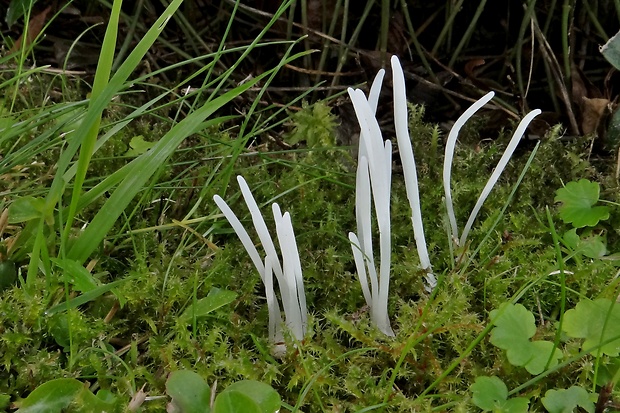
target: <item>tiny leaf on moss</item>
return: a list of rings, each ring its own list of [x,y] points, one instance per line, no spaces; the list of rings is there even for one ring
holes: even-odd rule
[[[586,233],[585,236],[579,236],[576,232],[578,228],[573,228],[565,233],[563,237],[565,243],[573,250],[580,253],[589,258],[603,258],[607,253],[605,238],[600,235],[590,233]]]
[[[568,389],[552,390],[548,390],[542,399],[542,403],[549,413],[572,413],[579,407],[580,407],[589,413],[594,413],[595,409],[594,403],[590,399],[589,393],[584,388],[573,386]]]
[[[541,374],[549,362],[548,367],[553,367],[562,356],[561,351],[554,347],[553,343],[546,341],[533,341],[529,339],[534,336],[536,329],[533,314],[520,304],[503,303],[498,310],[493,310],[490,314],[492,322],[496,327],[491,332],[490,343],[506,351],[508,360],[512,365],[524,367],[531,374]]]
[[[28,397],[19,403],[19,408],[16,413],[39,413],[37,412],[60,413],[65,411],[94,412],[112,411],[113,407],[114,399],[106,401],[94,395],[83,383],[76,379],[70,378],[60,378],[43,383],[30,393]]]
[[[599,221],[609,219],[609,208],[605,206],[594,206],[599,200],[600,187],[598,183],[589,181],[584,178],[576,182],[568,182],[565,187],[558,189],[556,192],[555,202],[561,202],[562,204],[559,209],[560,216],[565,223],[570,223],[577,228],[597,225]]]
[[[179,320],[185,323],[191,322],[193,315],[197,318],[206,316],[217,309],[232,302],[236,298],[237,294],[235,292],[214,287],[210,291],[207,296],[196,301],[195,305],[190,304],[182,314]]]
[[[608,299],[604,298],[593,300],[583,299],[577,304],[575,308],[566,311],[562,328],[570,338],[585,338],[582,348],[586,350],[591,350],[608,340],[612,341],[602,345],[601,349],[602,353],[615,357],[620,354],[620,306]]]
[[[529,401],[527,398],[517,397],[518,398],[507,399],[508,395],[508,391],[506,386],[502,380],[494,376],[490,377],[486,376],[482,376],[477,378],[470,388],[473,394],[472,400],[475,405],[484,411],[488,411],[512,413],[528,412]]]
[[[172,399],[168,407],[167,411],[177,413],[210,413],[210,388],[202,377],[193,371],[185,370],[172,372],[166,383],[166,392]]]

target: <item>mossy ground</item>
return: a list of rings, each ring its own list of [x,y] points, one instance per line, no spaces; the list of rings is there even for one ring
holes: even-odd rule
[[[402,174],[394,173],[392,196],[392,261],[389,313],[397,338],[389,340],[371,326],[346,235],[355,228],[354,207],[355,160],[351,148],[335,147],[334,120],[325,110],[305,107],[289,137],[292,144],[301,141],[300,133],[313,137],[305,150],[281,151],[268,142],[247,148],[230,169],[226,161],[236,136],[222,128],[188,139],[118,221],[98,253],[92,273],[103,283],[125,279],[121,287],[80,307],[48,316],[45,311],[68,297],[61,269],[36,280],[34,296],[17,285],[0,294],[0,352],[4,368],[0,376],[0,392],[16,400],[52,378],[75,377],[123,396],[126,400],[144,384],[149,397],[163,394],[167,373],[181,368],[194,370],[221,388],[241,379],[256,379],[272,385],[290,406],[304,398],[303,411],[350,411],[381,404],[387,397],[389,411],[425,411],[441,405],[458,412],[469,410],[469,386],[478,375],[500,375],[510,388],[530,380],[530,374],[507,363],[504,353],[483,339],[469,354],[468,347],[486,327],[489,312],[528,286],[519,302],[539,316],[539,337],[552,340],[560,307],[559,280],[549,275],[558,265],[545,211],[548,207],[560,233],[563,226],[555,213],[554,194],[563,182],[585,177],[604,183],[603,198],[618,202],[617,183],[607,168],[595,169],[586,158],[589,141],[582,139],[562,140],[556,128],[541,140],[533,162],[504,214],[500,214],[535,144],[526,142],[508,167],[477,220],[469,244],[459,251],[451,251],[442,199],[441,172],[445,134],[423,120],[423,108],[412,106],[411,131],[418,166],[425,232],[435,273],[440,277],[440,286],[432,297],[425,290],[415,247]],[[291,213],[301,258],[310,317],[309,331],[303,343],[296,343],[282,359],[273,358],[267,338],[267,313],[263,285],[246,252],[211,200],[213,195],[222,193],[245,224],[250,220],[232,176],[244,175],[267,218],[272,201]],[[458,222],[462,226],[504,148],[513,125],[506,125],[506,129],[485,137],[469,127],[460,138],[453,168],[453,188]],[[140,135],[155,142],[168,127],[149,115],[112,138],[92,159],[90,177],[94,183],[127,162],[126,152],[133,137]],[[567,261],[567,309],[580,299],[605,293],[617,271],[612,261],[574,259]],[[45,167],[29,168],[25,174],[9,176],[2,201],[5,206],[18,196],[44,193],[49,182],[47,170],[59,154],[56,146],[36,154]],[[206,296],[214,286],[237,292],[236,300],[193,325],[184,325],[178,318],[194,299]],[[580,371],[566,367],[524,391],[533,396],[581,382],[586,386],[592,364],[584,359]],[[615,230],[620,215],[616,210],[607,224],[608,251],[618,252],[620,240]],[[418,397],[462,355],[467,355],[423,398]],[[108,112],[104,122],[112,123],[127,115],[121,106]],[[144,411],[163,411],[165,399],[145,402]],[[388,385],[399,357],[404,356],[392,389]],[[3,143],[3,148],[21,146],[29,139]],[[80,216],[80,222],[87,222],[96,205]],[[173,220],[191,221],[192,232]],[[403,355],[412,339],[416,343]]]

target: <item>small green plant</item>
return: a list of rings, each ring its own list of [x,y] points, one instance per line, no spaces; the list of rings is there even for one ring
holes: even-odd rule
[[[565,232],[562,238],[566,246],[578,253],[590,258],[601,258],[608,254],[604,229],[599,227],[600,222],[609,219],[609,206],[595,205],[600,202],[600,184],[584,179],[567,183],[564,187],[556,191],[555,202],[561,202],[559,213],[560,217],[564,222],[574,227]]]
[[[572,224],[575,228],[592,227],[597,225],[601,220],[605,220],[609,218],[609,207],[605,206],[594,206],[599,201],[600,187],[598,183],[589,181],[584,178],[576,182],[570,182],[564,187],[557,190],[555,200],[562,203],[559,209],[560,218],[566,223]]]
[[[491,411],[501,413],[524,413],[528,411],[529,401],[527,398],[521,397],[512,398],[508,399],[508,390],[504,382],[496,376],[479,376],[470,387],[473,403],[484,411]]]
[[[74,378],[59,378],[47,382],[39,386],[29,394],[29,396],[20,402],[16,403],[19,408],[17,413],[37,413],[41,412],[54,413],[59,413],[67,411],[73,411],[99,413],[107,411],[118,411],[114,407],[117,399],[112,393],[106,390],[99,390],[95,396],[85,384]]]
[[[567,389],[551,390],[547,391],[542,399],[543,406],[551,413],[563,413],[574,412],[576,408],[581,408],[590,413],[595,413],[595,406],[589,393],[581,387],[573,386]]]
[[[274,413],[280,409],[281,401],[277,392],[269,385],[253,380],[244,380],[231,384],[213,399],[212,391],[203,378],[195,372],[186,370],[172,372],[166,383],[166,390],[171,399],[167,411],[172,413]]]
[[[244,380],[233,383],[215,397],[211,394],[216,388],[211,389],[200,375],[190,370],[181,370],[171,373],[166,382],[166,392],[171,399],[166,410],[170,413],[273,413],[280,409],[281,402],[279,394],[269,385],[253,380]],[[39,386],[24,399],[16,403],[19,413],[60,413],[66,411],[72,411],[98,413],[121,411],[121,402],[119,397],[107,390],[100,389],[96,395],[92,393],[87,384],[73,378],[62,378],[49,381]],[[136,398],[137,402],[133,401],[127,411],[137,411],[145,399]]]
[[[490,317],[495,328],[491,332],[490,342],[501,349],[506,350],[508,360],[512,365],[523,367],[531,374],[539,374],[544,371],[545,367],[553,367],[562,356],[562,352],[554,346],[553,342],[538,340],[534,341],[530,339],[536,334],[536,327],[533,314],[520,304],[503,303],[498,309],[491,311]]]
[[[564,317],[563,330],[569,337],[575,338],[584,339],[582,346],[584,350],[591,351],[595,354],[599,352],[614,357],[620,355],[620,305],[613,301],[605,298],[599,298],[593,301],[586,298],[581,300],[574,309],[571,309],[566,312]]]

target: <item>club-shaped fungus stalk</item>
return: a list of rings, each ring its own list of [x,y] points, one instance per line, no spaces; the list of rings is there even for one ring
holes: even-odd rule
[[[460,237],[459,236],[453,204],[451,189],[451,169],[456,142],[459,132],[462,127],[473,115],[477,111],[492,99],[494,92],[489,92],[469,107],[457,120],[451,130],[446,144],[443,173],[444,188],[446,207],[451,227],[453,240],[460,246],[464,246],[474,221],[481,208],[509,161],[524,133],[526,129],[531,122],[541,111],[536,109],[528,113],[521,121],[515,131],[507,147],[482,191],[472,211]]]
[[[275,346],[274,353],[279,354],[285,351],[280,307],[274,291],[273,274],[275,274],[278,284],[285,317],[285,325],[296,340],[301,341],[304,337],[307,325],[307,311],[301,266],[290,214],[286,211],[283,215],[277,203],[272,204],[272,210],[276,226],[276,233],[282,257],[282,265],[269,231],[257,204],[246,182],[243,177],[238,176],[237,180],[241,189],[242,195],[250,213],[255,229],[265,252],[263,260],[243,225],[225,201],[218,195],[214,195],[214,200],[235,231],[255,266],[265,286],[269,317],[269,338]]]
[[[402,165],[407,197],[409,201],[412,215],[411,217],[413,228],[416,246],[421,266],[427,273],[425,277],[427,284],[425,287],[427,291],[431,291],[437,284],[436,279],[433,273],[427,248],[423,226],[420,201],[418,180],[413,150],[408,129],[408,113],[405,82],[403,71],[398,58],[393,55],[391,62],[393,78],[394,121],[398,147]]]
[[[348,92],[352,100],[357,118],[361,128],[356,179],[356,206],[357,234],[349,233],[355,263],[365,299],[370,309],[372,321],[380,331],[389,336],[394,336],[387,313],[391,255],[390,202],[392,162],[392,147],[389,139],[384,142],[375,115],[380,88],[384,74],[382,69],[374,80],[368,101],[362,91],[349,88]],[[379,272],[375,266],[372,241],[371,201],[374,205],[379,234]]]

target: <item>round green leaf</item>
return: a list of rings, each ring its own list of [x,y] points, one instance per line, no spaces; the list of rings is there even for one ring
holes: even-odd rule
[[[600,348],[602,352],[610,356],[615,357],[620,354],[620,305],[608,299],[601,298],[593,301],[588,299],[583,299],[578,303],[574,309],[566,311],[562,328],[566,332],[569,337],[578,338],[584,338],[583,349],[596,352],[595,348],[605,341],[612,340]]]
[[[240,412],[273,413],[280,409],[281,403],[279,394],[270,386],[264,383],[252,380],[244,380],[232,384],[225,389],[216,399],[214,409],[214,413],[225,413]],[[249,410],[251,405],[251,409],[255,408],[258,410]]]
[[[166,392],[172,399],[169,406],[169,412],[180,413],[210,413],[210,388],[202,377],[193,371],[185,370],[172,372],[166,383]]]
[[[17,278],[17,268],[15,263],[11,260],[8,260],[0,262],[0,292],[8,288],[16,282]]]
[[[573,386],[568,389],[552,390],[547,391],[542,399],[542,403],[549,413],[572,413],[579,407],[580,407],[589,413],[594,413],[595,409],[594,403],[590,399],[589,393],[581,387]]]
[[[495,376],[490,377],[486,376],[476,377],[475,383],[469,387],[473,394],[473,401],[476,406],[486,411],[491,411],[504,404],[507,399],[508,393],[507,387],[502,380]]]
[[[576,182],[568,182],[564,188],[557,189],[556,194],[555,201],[563,203],[559,209],[560,216],[565,223],[571,223],[578,228],[597,225],[600,220],[605,220],[609,218],[609,208],[605,206],[592,206],[599,201],[599,196],[600,188],[598,183],[583,179]]]

